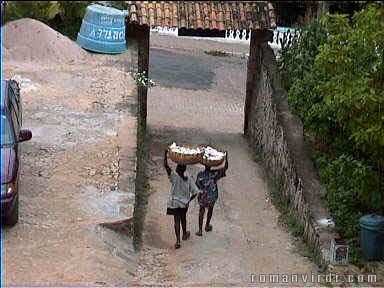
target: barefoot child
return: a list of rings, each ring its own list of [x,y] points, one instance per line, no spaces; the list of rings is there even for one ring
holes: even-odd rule
[[[213,208],[218,197],[217,181],[221,178],[226,176],[225,172],[228,168],[228,164],[227,151],[225,154],[225,167],[221,169],[211,170],[210,166],[205,166],[205,170],[198,173],[196,180],[196,186],[203,191],[199,194],[198,199],[200,207],[199,216],[199,231],[195,234],[202,237],[202,229],[204,216],[205,212],[205,208],[208,208],[207,218],[206,222],[205,231],[207,232],[212,231],[212,226],[210,223],[213,211]]]
[[[175,249],[180,248],[180,224],[181,224],[183,232],[182,240],[186,240],[190,238],[190,232],[186,228],[186,215],[190,201],[196,197],[200,192],[196,185],[191,177],[185,175],[184,173],[186,170],[186,165],[177,165],[176,169],[176,173],[172,171],[168,164],[167,160],[167,156],[168,150],[165,150],[164,155],[164,166],[172,185],[170,198],[167,205],[167,215],[174,215],[174,225],[176,237],[177,241],[175,245]]]

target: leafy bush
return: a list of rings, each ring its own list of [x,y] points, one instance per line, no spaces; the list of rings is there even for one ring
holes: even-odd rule
[[[53,18],[59,11],[59,6],[57,1],[7,1],[4,11],[5,22],[15,20],[22,18],[32,18],[46,23]]]
[[[365,213],[376,212],[383,213],[384,205],[384,84],[384,20],[384,8],[382,4],[372,3],[362,10],[355,13],[351,19],[346,15],[327,15],[304,28],[299,39],[292,45],[283,49],[279,64],[291,109],[302,118],[308,139],[313,145],[315,153],[315,161],[320,171],[320,175],[327,192],[325,196],[339,233],[354,242],[357,235],[359,217]]]
[[[316,58],[314,68],[323,78],[316,88],[322,99],[321,105],[324,110],[331,111],[333,121],[353,143],[367,158],[371,158],[377,161],[378,165],[382,165],[384,160],[384,120],[383,116],[384,102],[383,76],[384,68],[384,8],[380,9],[370,6],[368,8],[356,13],[353,17],[353,23],[349,24],[346,16],[340,15],[325,18],[325,24],[330,32],[330,36],[327,42],[319,47],[319,52]]]
[[[316,56],[318,52],[319,45],[325,43],[326,39],[326,30],[319,22],[313,21],[301,30],[299,41],[294,42],[294,44],[290,46],[284,46],[282,50],[282,56],[279,63],[282,77],[283,77],[285,86],[287,88],[291,87],[294,83],[311,70]]]
[[[320,176],[323,182],[326,183],[327,192],[325,196],[330,208],[334,215],[336,227],[340,234],[349,239],[355,238],[358,234],[359,227],[358,222],[360,217],[371,210],[379,209],[384,197],[377,192],[378,178],[373,168],[368,164],[358,160],[353,159],[352,156],[342,155],[334,159],[323,155],[316,158],[320,171]]]
[[[60,21],[52,22],[50,24],[53,28],[57,30],[61,33],[75,40],[80,29],[83,18],[87,7],[90,3],[90,1],[59,1],[60,13]]]

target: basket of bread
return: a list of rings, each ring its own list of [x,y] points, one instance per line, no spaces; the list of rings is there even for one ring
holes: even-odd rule
[[[226,154],[226,152],[219,150],[209,146],[205,146],[207,147],[204,147],[204,152],[201,158],[201,162],[200,163],[206,166],[212,167],[221,165],[224,161]]]
[[[183,165],[189,165],[200,164],[211,167],[217,166],[221,165],[224,161],[226,153],[218,149],[205,145],[189,145],[191,144],[183,145],[177,145],[174,141],[168,148],[169,156],[173,162]]]
[[[174,141],[168,148],[169,157],[170,157],[172,161],[178,164],[185,165],[191,165],[200,163],[201,161],[202,156],[204,152],[204,147],[201,145],[177,145]]]

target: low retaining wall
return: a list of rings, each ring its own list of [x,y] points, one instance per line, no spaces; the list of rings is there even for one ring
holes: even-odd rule
[[[285,93],[282,88],[274,54],[271,48],[265,44],[261,44],[250,53],[249,68],[253,67],[256,69],[248,69],[247,97],[245,121],[245,133],[254,149],[262,156],[267,172],[272,180],[279,181],[282,186],[281,193],[295,213],[296,221],[304,226],[304,238],[316,257],[316,262],[321,265],[329,262],[329,251],[331,240],[338,235],[333,230],[333,223],[320,197],[321,187],[316,170],[311,160],[310,152],[304,142],[302,122],[298,117],[290,113]]]

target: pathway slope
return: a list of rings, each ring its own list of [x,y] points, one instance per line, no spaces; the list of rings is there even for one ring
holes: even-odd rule
[[[144,228],[144,242],[134,284],[169,284],[194,286],[199,285],[261,285],[257,281],[260,274],[287,274],[310,275],[317,272],[316,266],[308,259],[296,253],[292,237],[278,224],[279,213],[267,198],[265,180],[261,167],[253,161],[252,153],[242,133],[246,72],[246,60],[238,57],[217,57],[182,51],[168,52],[152,49],[150,62],[156,71],[163,71],[162,76],[154,73],[150,76],[161,84],[151,89],[148,97],[148,126],[150,137],[150,194]],[[203,237],[196,236],[198,221],[198,205],[196,201],[191,204],[187,217],[187,224],[192,236],[190,240],[181,242],[182,248],[174,251],[175,236],[173,230],[173,219],[165,214],[170,184],[163,166],[163,152],[170,141],[197,143],[211,143],[228,151],[230,164],[227,176],[219,181],[219,198],[215,207],[212,223],[213,232],[203,232]],[[211,69],[213,76],[209,87],[205,87],[206,79],[202,81],[200,90],[198,77],[199,69],[206,75],[210,75],[206,70]],[[197,165],[188,167],[188,173],[194,177],[204,167]],[[166,73],[171,66],[175,73]],[[313,287],[317,283],[302,283]],[[175,75],[181,75],[186,78],[178,79]],[[256,275],[252,284],[251,274]],[[269,285],[284,285],[280,282]],[[300,283],[290,283],[290,285],[300,285]],[[183,65],[176,65],[180,60]]]

